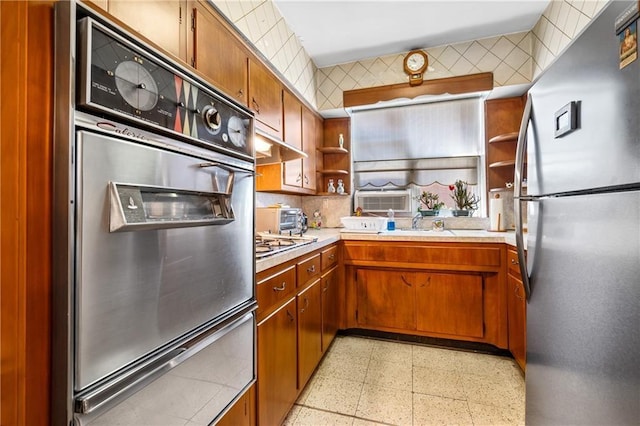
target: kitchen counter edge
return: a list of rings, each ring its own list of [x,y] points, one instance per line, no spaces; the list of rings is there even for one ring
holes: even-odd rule
[[[401,235],[390,233],[367,234],[359,233],[341,232],[341,228],[327,228],[319,230],[309,230],[306,235],[319,238],[316,242],[272,256],[256,260],[256,273],[261,272],[275,266],[325,247],[341,240],[391,241],[442,242],[501,243],[516,247],[515,233],[511,231],[505,232],[493,232],[482,230],[449,230],[442,234],[435,232],[425,232],[425,235]]]

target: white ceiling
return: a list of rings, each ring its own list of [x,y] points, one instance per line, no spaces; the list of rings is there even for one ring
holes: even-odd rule
[[[530,30],[542,15],[550,0],[416,0],[410,1],[376,0],[273,0],[288,24],[300,40],[303,46],[319,68],[363,59],[409,51],[414,48],[425,48]]]

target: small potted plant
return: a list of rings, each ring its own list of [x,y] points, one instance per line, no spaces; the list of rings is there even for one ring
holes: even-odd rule
[[[439,195],[429,192],[424,191],[420,196],[415,198],[426,208],[424,209],[419,206],[418,211],[424,216],[437,216],[439,212],[440,208],[444,207],[444,202],[439,202]]]
[[[451,197],[454,201],[456,209],[452,211],[453,216],[471,216],[478,206],[480,200],[479,197],[469,191],[467,182],[461,180],[457,180],[454,185],[449,185],[449,188],[452,192]]]

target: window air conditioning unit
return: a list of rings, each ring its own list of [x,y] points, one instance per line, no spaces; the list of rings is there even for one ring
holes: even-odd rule
[[[364,213],[386,214],[390,208],[396,213],[403,213],[410,215],[417,211],[418,201],[414,199],[415,195],[411,189],[405,189],[401,190],[386,190],[382,191],[374,190],[356,190],[354,197],[354,209],[361,208]]]

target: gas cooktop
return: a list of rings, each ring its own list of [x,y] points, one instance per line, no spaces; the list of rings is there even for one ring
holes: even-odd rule
[[[317,237],[306,236],[299,234],[274,234],[266,232],[258,232],[255,237],[256,245],[255,249],[256,253],[256,258],[259,259],[299,247],[317,241]]]

